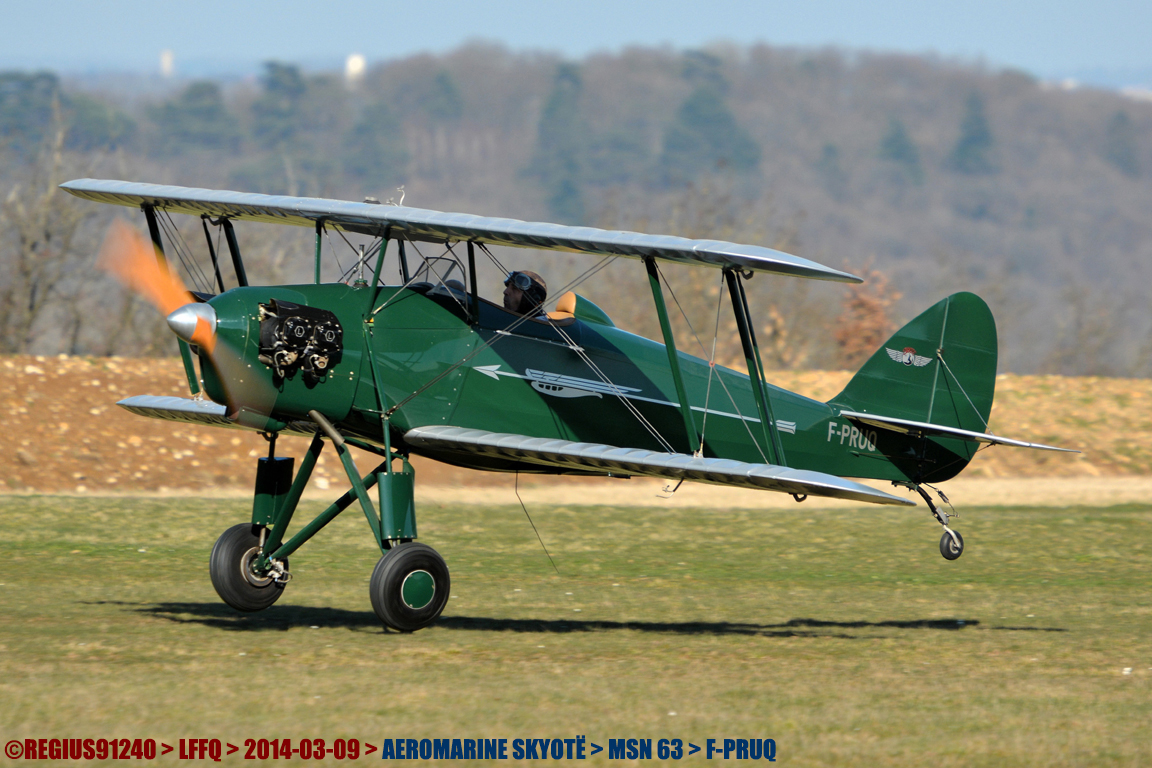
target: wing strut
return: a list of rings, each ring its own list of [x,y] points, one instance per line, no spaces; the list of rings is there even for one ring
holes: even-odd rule
[[[783,466],[787,466],[782,445],[765,386],[765,377],[758,346],[755,338],[745,292],[740,274],[736,269],[726,268],[724,272],[727,283],[740,336],[753,391],[760,416],[768,453],[768,463]]]
[[[164,271],[171,269],[164,254],[162,239],[154,206],[150,204],[142,204],[141,208],[145,215],[150,237],[154,247],[157,260]],[[201,392],[188,343],[182,339],[178,339],[178,346],[190,391],[194,396]]]
[[[476,267],[474,242],[470,240],[467,243],[467,252],[468,266],[471,286],[470,297],[471,313],[473,322],[478,323],[480,315],[480,305],[478,293],[478,275]]]
[[[654,258],[647,256],[644,260],[669,360],[672,375],[686,432],[688,452],[694,452],[700,443],[683,379],[673,333],[670,324],[660,282],[659,272]]]
[[[224,216],[221,221],[224,228],[225,234],[238,283],[241,286],[247,286],[248,282],[238,243],[231,220]]]
[[[324,220],[322,217],[316,220],[315,227],[314,281],[318,286],[321,282],[322,239],[324,228]]]
[[[201,221],[214,271],[214,274],[220,294],[226,291],[219,265],[219,260],[216,248],[212,241],[208,226],[209,217],[206,214],[201,216]]]

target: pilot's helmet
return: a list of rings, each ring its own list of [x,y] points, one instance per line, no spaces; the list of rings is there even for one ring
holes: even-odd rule
[[[547,297],[547,287],[543,278],[533,271],[523,270],[509,273],[505,281],[505,285],[511,284],[522,291],[525,296],[525,300],[522,304],[522,311],[542,305]]]

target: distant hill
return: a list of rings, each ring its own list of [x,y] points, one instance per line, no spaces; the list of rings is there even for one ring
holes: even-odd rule
[[[1017,72],[985,70],[922,57],[752,47],[686,51],[640,48],[573,61],[474,44],[441,56],[415,56],[378,65],[353,85],[336,73],[306,74],[290,63],[269,64],[260,83],[192,82],[165,97],[67,89],[49,74],[0,73],[0,193],[28,183],[30,163],[60,121],[67,123],[63,167],[80,174],[279,193],[387,199],[403,184],[406,205],[719,237],[785,247],[803,256],[858,272],[871,265],[902,295],[891,320],[906,319],[952,290],[971,289],[987,297],[1000,323],[1002,371],[1144,376],[1152,372],[1151,320],[1145,308],[1152,259],[1152,103],[1115,92],[1057,87]],[[838,315],[845,289],[757,279],[750,287],[759,310],[778,309],[775,326],[800,353],[775,361],[776,367],[837,365],[829,321]],[[48,307],[32,333],[5,335],[8,351],[122,352],[97,325],[110,319],[92,315],[71,331],[66,313]],[[309,243],[253,230],[251,256],[279,279],[307,279]],[[656,333],[649,313],[635,307],[636,263],[612,267],[625,277],[589,284],[584,291],[640,332]],[[107,283],[70,279],[55,288],[61,296],[117,295]],[[108,212],[98,212],[77,241],[90,251]],[[0,238],[0,271],[13,269],[12,236]],[[541,265],[559,279],[575,273],[577,267],[566,261]],[[693,326],[713,326],[704,315]]]

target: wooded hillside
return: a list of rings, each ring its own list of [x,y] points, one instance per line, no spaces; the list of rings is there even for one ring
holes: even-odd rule
[[[442,56],[416,56],[379,65],[352,83],[338,73],[306,73],[289,63],[269,63],[259,81],[181,83],[163,97],[75,88],[50,73],[0,73],[0,351],[74,354],[171,353],[172,340],[151,316],[91,267],[102,231],[114,212],[51,192],[58,181],[85,176],[351,199],[404,197],[405,205],[744,241],[773,246],[875,279],[858,289],[760,277],[749,284],[771,368],[844,367],[855,365],[853,339],[877,336],[954,290],[974,290],[990,301],[1001,328],[1001,371],[1146,376],[1152,371],[1147,289],[1152,270],[1152,105],[1107,91],[1056,89],[1018,72],[982,70],[931,59],[753,47],[689,51],[636,49],[574,61],[474,44]],[[262,227],[241,229],[251,271],[264,280],[307,280],[310,275],[311,233]],[[657,336],[639,265],[620,261],[580,288],[624,327]],[[712,340],[719,275],[670,269],[667,276],[705,346]],[[504,261],[520,266],[531,262],[557,286],[591,265],[585,259],[512,253]],[[198,221],[176,217],[191,250],[207,253]],[[737,355],[725,330],[722,324],[720,358]]]

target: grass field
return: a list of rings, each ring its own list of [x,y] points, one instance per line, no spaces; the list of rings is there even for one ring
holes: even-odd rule
[[[532,508],[533,517],[561,572],[555,574],[518,506],[421,506],[420,535],[444,555],[453,573],[452,600],[438,625],[408,636],[383,632],[368,602],[367,581],[377,557],[362,517],[350,510],[292,558],[295,579],[279,603],[261,615],[240,615],[219,602],[207,577],[207,555],[218,533],[248,515],[246,501],[0,496],[0,735],[2,740],[45,737],[220,738],[239,745],[247,738],[354,738],[379,744],[385,737],[537,738],[679,738],[702,746],[708,738],[774,738],[778,765],[920,766],[1152,765],[1152,508],[970,508],[958,522],[968,547],[962,559],[948,564],[937,552],[938,529],[923,509],[661,510],[594,507]],[[705,764],[702,752],[680,762]]]

